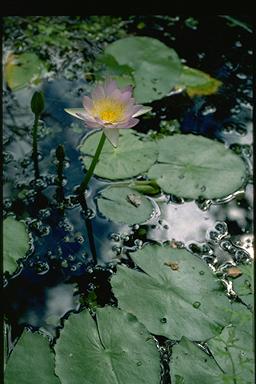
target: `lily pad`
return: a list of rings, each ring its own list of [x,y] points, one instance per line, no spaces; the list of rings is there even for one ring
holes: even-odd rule
[[[120,383],[131,384],[154,384],[160,382],[160,360],[158,351],[152,337],[147,331],[144,326],[137,321],[135,317],[116,308],[110,307],[96,309],[95,321],[91,316],[87,310],[75,315],[71,315],[65,322],[65,325],[62,331],[55,347],[56,353],[56,371],[61,380],[61,384],[69,384],[73,383],[80,384],[116,384]]]
[[[113,56],[106,54],[99,54],[96,59],[96,64],[100,66],[100,68],[96,74],[97,79],[104,80],[108,77],[110,77],[117,82],[117,85],[121,88],[128,85],[136,85],[132,74],[134,69],[126,65],[120,65]]]
[[[159,152],[158,161],[159,163],[152,166],[148,173],[149,177],[155,179],[159,185],[165,192],[186,198],[192,198],[196,199],[200,196],[204,198],[218,198],[226,196],[238,190],[244,183],[246,176],[246,166],[243,160],[222,144],[204,137],[191,134],[178,134],[158,140],[158,148]]]
[[[135,80],[135,86],[134,95],[136,100],[143,103],[150,102],[154,100],[160,99],[168,94],[177,83],[177,79],[180,75],[182,66],[179,58],[176,52],[157,39],[145,36],[139,37],[132,36],[134,37],[127,37],[116,41],[105,48],[105,53],[113,56],[119,65],[127,65],[133,69],[133,76]]]
[[[147,328],[153,334],[166,336],[171,339],[178,340],[184,335],[192,340],[205,340],[219,333],[222,328],[227,325],[230,317],[229,302],[221,286],[205,262],[183,249],[173,249],[168,246],[148,245],[130,255],[133,260],[145,273],[119,265],[116,274],[112,276],[111,284],[115,295],[118,300],[119,307],[135,315]]]
[[[185,66],[183,66],[181,76],[179,82],[180,82],[177,88],[184,86],[189,96],[191,97],[199,95],[208,95],[214,93],[218,90],[222,83],[218,80],[199,70]]]
[[[253,305],[253,298],[254,300],[252,289],[253,282],[252,281],[253,269],[252,264],[247,264],[249,265],[239,265],[239,269],[242,273],[242,275],[233,280],[233,288],[235,292],[236,292],[240,299],[248,305]]]
[[[245,306],[238,304],[235,307],[235,315],[239,315],[232,318],[232,324],[224,328],[220,335],[217,336],[208,341],[208,345],[216,361],[225,373],[226,381],[223,380],[223,383],[250,384],[253,383],[253,370],[254,364],[253,341],[253,337],[252,333],[253,329],[253,321],[251,312],[247,310]],[[240,306],[240,310],[238,311],[238,306]]]
[[[115,222],[128,224],[130,225],[135,224],[142,223],[149,219],[153,211],[153,206],[149,199],[144,196],[140,193],[130,188],[121,187],[117,187],[113,186],[104,190],[101,194],[101,197],[97,201],[100,212],[106,217],[110,219]]]
[[[11,217],[7,217],[3,222],[3,256],[4,272],[8,271],[10,274],[14,273],[18,266],[17,264],[17,260],[26,256],[26,253],[29,248],[29,237],[24,223],[18,221]]]
[[[172,354],[170,362],[170,368],[172,383],[177,384],[190,384],[194,383],[207,384],[217,384],[224,383],[220,377],[222,373],[220,369],[212,357],[208,355],[201,349],[196,345],[185,337],[182,337],[180,343],[172,348]]]
[[[54,372],[54,356],[50,349],[48,339],[37,333],[33,333],[26,331],[24,331],[16,345],[7,362],[5,373],[4,382],[6,384],[33,384],[37,383],[44,384],[61,384]]]
[[[16,91],[32,84],[32,83],[36,84],[40,83],[42,78],[46,71],[45,66],[35,53],[23,53],[18,55],[11,53],[8,57],[5,65],[5,69],[4,73],[5,75],[5,79],[9,87],[14,91]]]
[[[95,169],[94,174],[100,177],[112,180],[131,178],[147,171],[157,158],[157,147],[155,142],[148,140],[142,135],[137,135],[130,130],[120,129],[120,134],[118,147],[114,148],[108,141],[105,143],[98,162]],[[84,154],[83,161],[87,169],[90,165],[100,139],[101,132],[97,132],[90,135],[84,140],[80,146],[81,153]]]

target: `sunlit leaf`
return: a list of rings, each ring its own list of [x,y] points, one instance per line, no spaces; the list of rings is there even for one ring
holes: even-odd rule
[[[143,325],[138,322],[134,316],[112,307],[107,307],[103,308],[97,308],[94,320],[87,310],[77,314],[71,315],[66,322],[55,347],[56,353],[56,372],[60,378],[62,384],[108,384],[112,383],[139,384],[157,384],[160,380],[160,364],[159,353],[154,342],[152,337],[148,332]]]
[[[191,134],[182,135],[178,134],[157,141],[159,153],[158,163],[152,166],[148,173],[149,178],[155,179],[159,185],[165,192],[186,198],[197,198],[200,196],[204,198],[219,198],[230,194],[241,188],[245,181],[246,177],[246,166],[243,160],[222,144],[204,137]]]
[[[135,88],[134,93],[136,101],[144,103],[159,99],[167,95],[176,84],[181,72],[181,64],[178,56],[175,51],[156,39],[148,37],[142,37],[134,36],[118,40],[113,43],[108,45],[105,50],[106,54],[113,56],[116,61],[121,65],[125,65],[133,69],[133,73],[132,74],[135,80]]]
[[[43,63],[36,54],[32,53],[24,53],[17,55],[12,53],[8,55],[4,70],[4,76],[7,83],[10,88],[14,91],[16,91],[32,84],[39,84],[46,71],[46,69]]]
[[[95,169],[94,174],[101,177],[113,180],[130,178],[138,175],[148,170],[152,164],[156,161],[157,155],[157,150],[155,142],[147,140],[143,135],[137,135],[130,130],[120,129],[120,134],[118,146],[116,149],[107,141],[105,143],[98,162]],[[85,140],[83,140],[80,146],[80,150],[83,155],[83,161],[87,169],[91,163],[92,158],[99,142],[101,133],[97,132],[88,136]]]
[[[185,87],[187,94],[192,97],[198,95],[208,95],[214,93],[218,90],[222,83],[218,80],[213,78],[204,72],[196,69],[185,66],[183,66],[181,76],[178,83],[176,88]]]
[[[144,222],[149,219],[154,209],[152,204],[149,199],[144,196],[140,193],[130,188],[121,187],[117,187],[113,186],[104,190],[101,195],[97,202],[100,212],[106,217],[110,219],[115,222],[130,224],[128,225]]]
[[[145,273],[119,265],[116,273],[111,280],[113,291],[118,301],[119,307],[135,315],[147,328],[151,333],[178,340],[184,335],[192,340],[204,340],[219,333],[222,327],[228,324],[230,316],[229,303],[223,289],[205,262],[186,251],[181,249],[173,249],[168,246],[146,245],[142,249],[130,254],[132,259]]]

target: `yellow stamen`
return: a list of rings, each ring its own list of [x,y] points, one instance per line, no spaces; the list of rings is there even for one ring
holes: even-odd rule
[[[114,123],[119,121],[123,119],[124,113],[125,107],[124,109],[124,104],[112,99],[108,99],[104,98],[106,99],[100,99],[96,101],[94,101],[94,107],[92,110],[93,115],[97,116],[98,117],[103,121],[109,123]]]

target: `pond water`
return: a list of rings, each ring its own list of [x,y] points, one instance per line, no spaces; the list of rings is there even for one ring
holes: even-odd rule
[[[109,281],[118,260],[130,266],[129,254],[141,248],[147,242],[163,243],[169,241],[173,248],[184,248],[207,261],[213,270],[221,271],[228,266],[234,266],[253,257],[253,237],[252,218],[253,194],[252,178],[250,174],[244,188],[222,199],[194,200],[162,193],[152,197],[155,207],[155,214],[148,222],[138,225],[117,224],[107,219],[99,212],[96,202],[100,192],[110,183],[105,179],[93,177],[86,193],[87,207],[83,210],[76,199],[76,190],[86,172],[78,146],[90,130],[64,112],[64,108],[80,107],[82,96],[89,94],[94,82],[92,69],[88,67],[88,76],[84,76],[85,67],[106,44],[128,34],[155,37],[177,51],[183,63],[208,73],[224,83],[216,94],[191,98],[181,91],[151,103],[153,109],[149,117],[141,118],[135,130],[149,135],[173,126],[174,118],[178,123],[177,132],[198,134],[221,142],[245,159],[252,174],[252,38],[248,29],[230,24],[224,17],[216,16],[202,18],[159,16],[113,18],[105,29],[96,26],[99,21],[92,18],[87,21],[91,28],[88,38],[74,52],[66,46],[55,50],[47,41],[42,47],[41,54],[51,65],[52,75],[47,77],[40,86],[45,98],[45,110],[41,117],[39,130],[40,178],[35,182],[33,164],[31,160],[33,115],[30,109],[30,100],[36,88],[26,87],[14,92],[4,84],[4,127],[3,131],[4,157],[4,217],[12,216],[26,224],[30,234],[30,248],[25,259],[20,262],[18,270],[12,275],[6,274],[4,287],[5,303],[5,314],[8,326],[8,353],[25,326],[43,330],[53,338],[70,311],[78,311],[81,305],[86,305],[89,293],[95,292],[99,305],[116,304]],[[10,50],[18,52],[26,50],[33,41],[33,37],[28,38],[28,23],[20,18],[15,36],[12,20],[6,18],[4,55]],[[64,198],[62,205],[58,203],[58,188],[56,184],[57,165],[56,150],[59,144],[63,144],[65,152],[63,188]],[[163,357],[162,383],[170,383],[163,340],[160,336],[158,341]],[[76,40],[79,30],[75,29],[76,19],[62,18],[57,25],[68,22]],[[17,38],[24,42],[17,48]],[[34,51],[39,50],[34,41]],[[143,174],[136,179],[143,180]]]

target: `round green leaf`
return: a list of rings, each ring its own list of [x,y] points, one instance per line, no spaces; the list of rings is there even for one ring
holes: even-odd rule
[[[105,143],[98,162],[95,169],[94,174],[100,177],[113,180],[130,178],[147,171],[156,160],[157,156],[157,148],[155,142],[147,140],[141,135],[137,135],[127,130],[123,129],[119,131],[120,133],[118,147],[114,148],[107,140]],[[96,132],[96,133],[89,135],[82,143],[80,147],[81,153],[84,154],[83,161],[87,169],[90,165],[100,139],[101,132]]]
[[[175,51],[156,39],[148,37],[134,37],[127,37],[116,41],[105,48],[105,53],[114,57],[119,64],[123,65],[127,65],[134,70],[133,76],[136,84],[134,92],[135,98],[138,102],[144,103],[159,99],[168,94],[175,85],[176,85],[180,75],[182,67],[178,56]]]
[[[191,134],[178,134],[159,140],[158,145],[159,154],[158,159],[159,163],[152,166],[148,173],[149,177],[155,179],[159,185],[165,192],[186,198],[192,198],[196,199],[200,196],[204,198],[219,198],[230,194],[238,190],[244,183],[246,175],[246,166],[242,159],[236,155],[222,144],[204,137]]]
[[[184,86],[189,96],[193,97],[199,95],[208,95],[216,92],[222,83],[218,80],[213,78],[207,74],[199,70],[185,66],[183,66],[181,76],[179,80],[179,85],[177,85],[177,88]]]
[[[246,307],[240,304],[235,304],[234,309],[235,313],[233,317],[232,324],[224,328],[221,334],[208,341],[208,345],[215,359],[224,372],[227,377],[229,378],[231,383],[242,384],[249,384],[253,383],[253,378],[254,374],[253,370],[254,366],[253,337],[253,320],[251,312],[246,309]],[[222,380],[223,383],[230,382]]]
[[[10,54],[7,59],[5,66],[5,79],[9,87],[14,91],[16,91],[34,83],[40,82],[46,70],[44,65],[37,55],[33,53],[23,53],[18,55]]]
[[[130,225],[144,222],[149,219],[153,211],[153,206],[149,199],[144,196],[140,193],[130,188],[121,187],[117,187],[113,186],[104,190],[101,194],[101,197],[97,201],[100,212],[106,217],[115,222],[128,224]]]
[[[61,384],[69,384],[73,383],[80,384],[117,384],[121,383],[130,384],[157,384],[160,380],[160,363],[159,354],[153,339],[142,324],[137,321],[135,317],[118,309],[111,307],[107,307],[96,310],[96,320],[92,318],[87,310],[75,315],[71,315],[66,322],[55,348],[56,352],[56,371],[61,380]]]
[[[24,223],[18,221],[11,217],[7,217],[3,222],[3,255],[4,271],[8,271],[10,274],[15,272],[17,268],[17,260],[26,256],[26,253],[29,248],[29,237]]]
[[[178,340],[184,335],[192,340],[204,340],[220,332],[221,327],[225,326],[230,318],[229,303],[221,285],[216,279],[206,263],[185,250],[155,245],[147,245],[130,255],[133,260],[145,273],[140,272],[121,265],[117,267],[117,272],[112,278],[111,283],[114,293],[118,300],[119,307],[135,315],[147,328],[151,333]]]
[[[218,384],[225,383],[219,378],[222,374],[220,369],[212,357],[208,355],[202,350],[188,339],[183,337],[178,345],[175,345],[172,349],[172,353],[170,363],[170,368],[172,383],[177,384],[190,384],[194,383],[207,384]]]
[[[49,343],[46,337],[39,334],[25,331],[21,336],[8,360],[5,372],[4,383],[7,384],[33,384],[37,383],[44,384],[61,384],[54,372],[54,356],[49,347]]]

